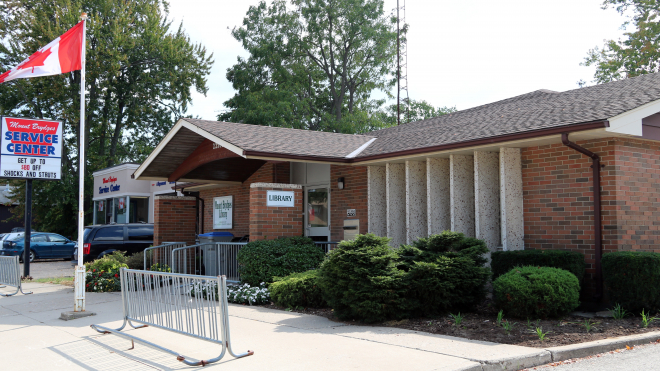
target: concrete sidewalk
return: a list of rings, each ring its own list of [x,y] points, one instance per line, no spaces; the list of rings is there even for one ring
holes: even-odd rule
[[[256,354],[239,360],[227,355],[219,362],[206,368],[233,370],[342,370],[349,369],[372,370],[513,370],[552,362],[548,350],[476,341],[393,328],[344,325],[320,317],[247,306],[230,305],[230,325],[234,352],[254,350]],[[87,311],[97,312],[96,316],[68,321],[58,319],[62,311],[72,310],[74,289],[59,285],[28,283],[24,289],[34,291],[32,295],[18,295],[11,297],[0,297],[0,354],[4,355],[2,370],[32,370],[42,368],[50,370],[166,370],[195,369],[179,362],[172,355],[137,344],[133,350],[128,350],[131,342],[112,335],[100,335],[88,326],[94,323],[116,328],[121,325],[121,296],[117,293],[87,293]],[[219,346],[153,328],[129,330],[132,334],[178,351],[187,356],[206,359],[219,355]]]

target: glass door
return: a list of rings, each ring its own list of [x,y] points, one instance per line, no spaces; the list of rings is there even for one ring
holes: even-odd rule
[[[305,235],[315,240],[324,241],[329,240],[330,232],[330,221],[329,198],[330,194],[328,186],[307,186],[305,189]]]

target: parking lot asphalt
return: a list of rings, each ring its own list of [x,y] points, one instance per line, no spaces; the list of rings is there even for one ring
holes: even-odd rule
[[[57,260],[36,260],[30,264],[30,276],[35,279],[44,278],[69,277],[73,277],[75,264],[71,261]],[[23,264],[20,264],[20,268],[21,276],[23,273]]]

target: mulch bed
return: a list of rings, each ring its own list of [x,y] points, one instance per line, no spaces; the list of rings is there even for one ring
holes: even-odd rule
[[[333,321],[352,325],[393,327],[434,334],[447,335],[476,340],[540,348],[559,346],[656,331],[660,331],[660,317],[646,328],[642,328],[642,319],[638,316],[616,320],[612,318],[588,318],[570,315],[560,319],[536,319],[532,320],[503,318],[512,324],[512,329],[507,333],[502,326],[496,324],[497,312],[490,300],[487,300],[473,312],[463,314],[463,321],[458,327],[450,316],[443,316],[431,318],[420,318],[392,321],[376,324],[366,324],[359,321],[342,321],[335,317],[332,309],[326,308],[284,309],[271,304],[263,307],[326,317]],[[542,328],[543,333],[547,332],[545,339],[541,341],[535,331],[537,327]],[[589,321],[591,328],[588,332],[584,321]]]

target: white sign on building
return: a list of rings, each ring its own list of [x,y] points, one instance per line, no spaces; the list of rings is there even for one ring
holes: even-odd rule
[[[294,191],[267,191],[267,207],[295,207]]]
[[[2,130],[0,157],[0,177],[5,178],[37,179],[46,180],[61,180],[62,132],[62,122],[56,121],[25,118],[2,117],[1,131]]]
[[[233,196],[226,196],[224,197],[215,197],[213,200],[213,229],[232,229],[233,203]]]

